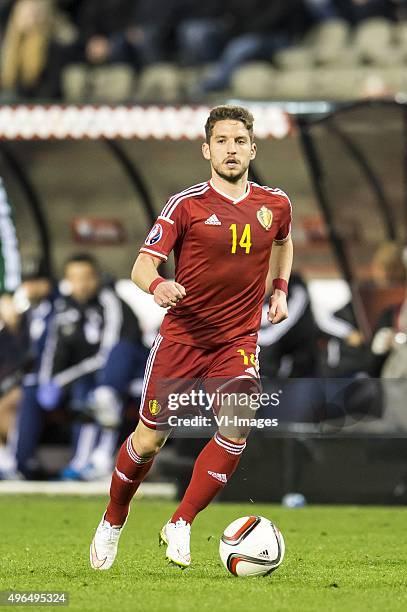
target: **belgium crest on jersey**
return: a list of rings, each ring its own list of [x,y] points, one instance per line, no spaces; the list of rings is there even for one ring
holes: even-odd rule
[[[161,406],[157,400],[155,399],[151,400],[149,400],[149,409],[150,413],[154,416],[158,414],[161,410]]]
[[[273,220],[273,215],[272,211],[265,206],[263,205],[257,212],[257,218],[259,222],[262,226],[264,228],[268,231],[271,228]]]

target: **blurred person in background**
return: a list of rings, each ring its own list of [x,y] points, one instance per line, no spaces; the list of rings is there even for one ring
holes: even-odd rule
[[[374,332],[371,347],[372,357],[370,365],[370,372],[372,376],[390,378],[407,378],[407,301],[405,298],[401,303],[385,308],[381,313]],[[373,261],[373,275],[379,287],[389,287],[402,284],[406,285],[407,277],[407,249],[403,251],[401,247],[395,243],[386,243],[376,254]],[[403,264],[404,259],[406,269]]]
[[[62,54],[62,49],[75,35],[73,28],[56,8],[56,3],[52,0],[18,0],[13,6],[3,37],[1,53],[1,93],[10,96],[56,98],[60,96],[60,73],[63,61]]]
[[[395,288],[405,283],[405,272],[401,257],[400,247],[396,243],[387,242],[380,245],[373,255],[370,267],[370,279],[365,283],[360,285],[358,291],[358,300],[363,311],[358,312],[354,302],[350,301],[330,315],[320,320],[319,324],[322,335],[322,339],[326,341],[326,350],[321,352],[320,373],[321,379],[326,379],[325,392],[326,399],[319,409],[321,419],[342,419],[347,415],[358,418],[368,415],[376,418],[382,415],[384,407],[380,384],[375,380],[379,375],[379,370],[373,363],[370,342],[360,324],[360,315],[370,321],[375,319],[374,312],[377,303],[383,303]]]
[[[116,51],[115,38],[128,26],[135,4],[134,0],[97,0],[83,0],[78,3],[65,3],[65,7],[73,18],[79,33],[79,37],[67,52],[67,62],[85,62],[91,65],[95,65],[124,60]]]
[[[18,420],[16,448],[17,467],[22,474],[28,477],[35,471],[35,452],[41,436],[45,411],[52,411],[64,404],[68,406],[75,417],[73,425],[73,458],[59,476],[63,479],[95,479],[110,471],[116,445],[119,426],[121,422],[123,403],[129,383],[145,366],[145,349],[141,343],[138,322],[132,311],[115,293],[111,288],[102,285],[100,272],[97,262],[86,254],[79,254],[66,261],[64,278],[67,294],[56,299],[38,369],[38,381],[26,395],[20,407]]]
[[[331,377],[348,377],[356,374],[369,372],[371,368],[371,356],[369,343],[360,328],[352,301],[348,303],[333,313],[329,319],[325,320],[325,326],[321,331],[328,337],[326,356],[321,365],[322,369],[321,375]],[[367,284],[369,295],[367,299],[372,300],[374,296],[369,293],[380,291],[386,291],[401,285],[405,282],[405,270],[402,262],[400,246],[393,242],[385,242],[378,247],[374,253],[370,267],[370,279]]]
[[[215,0],[209,0],[204,3],[200,3],[195,0],[179,0],[183,12],[176,27],[176,45],[178,62],[184,66],[197,66],[216,61],[219,57],[228,37],[231,24],[231,16],[226,14],[225,5]]]
[[[198,95],[227,88],[233,73],[237,68],[246,62],[254,60],[271,60],[273,53],[280,49],[290,46],[300,39],[307,30],[311,22],[310,15],[303,0],[277,0],[273,2],[266,0],[251,0],[243,3],[239,0],[228,0],[225,4],[225,16],[230,19],[231,25],[228,35],[228,41],[211,73],[200,82],[193,93]]]
[[[371,264],[371,281],[374,287],[381,289],[387,289],[403,285],[406,281],[406,273],[405,266],[403,262],[403,251],[401,247],[398,243],[392,241],[388,241],[379,246],[374,253]]]
[[[16,446],[19,439],[23,444],[24,448],[22,452],[30,452],[30,444],[25,440],[35,439],[35,420],[21,420],[21,415],[25,413],[25,406],[31,406],[38,386],[38,370],[49,324],[52,317],[55,300],[58,294],[57,288],[51,278],[39,268],[24,276],[22,283],[13,296],[13,306],[20,320],[20,334],[25,338],[24,351],[24,358],[18,371],[19,390],[17,408],[17,417],[15,425],[10,429],[7,444],[0,459],[0,471],[2,479],[10,479],[22,477],[17,468]]]
[[[0,0],[0,44],[4,34],[14,1],[15,0]]]
[[[364,335],[360,329],[352,302],[349,302],[341,308],[332,313],[330,317],[324,321],[324,326],[322,332],[327,341],[326,349],[321,364],[321,375],[332,378],[339,377],[351,377],[359,373],[366,372],[368,368],[369,358],[369,345]]]
[[[391,20],[395,20],[396,18],[399,2],[392,0],[334,0],[339,15],[354,25],[359,23],[366,19],[381,17]]]
[[[171,61],[175,59],[174,44],[174,36],[176,25],[181,17],[184,0],[137,0],[133,2],[134,8],[130,22],[125,29],[123,35],[116,42],[117,49],[126,53],[132,64],[138,69],[160,62]]]
[[[371,345],[371,352],[370,373],[372,377],[380,378],[383,397],[383,418],[386,422],[387,427],[397,431],[401,437],[406,436],[407,428],[407,410],[406,406],[407,386],[407,247],[402,248],[397,245],[393,245],[399,255],[398,268],[400,268],[400,261],[404,262],[404,270],[399,270],[398,281],[402,278],[405,288],[404,298],[401,303],[396,304],[384,309],[377,324]],[[404,470],[393,491],[395,498],[404,503],[407,501],[407,467],[404,465]]]
[[[342,18],[355,25],[366,19],[378,17],[383,17],[392,20],[396,19],[398,8],[405,4],[404,0],[308,0],[304,0],[313,17],[318,21],[328,20],[334,18]]]
[[[262,322],[258,337],[258,343],[261,348],[259,356],[262,375],[271,379],[278,378],[314,377],[317,373],[318,367],[318,351],[317,342],[318,330],[312,313],[309,293],[306,284],[299,273],[293,272],[289,282],[288,304],[290,309],[290,317],[278,327],[267,325],[268,299],[265,300],[262,313]]]
[[[169,39],[178,16],[179,0],[106,0],[102,3],[98,0],[83,0],[79,5],[65,2],[66,7],[74,19],[79,32],[79,39],[72,47],[67,55],[67,63],[84,62],[92,66],[116,63],[126,63],[138,69],[156,62],[168,60],[171,53],[171,45]]]
[[[310,13],[316,22],[320,22],[329,20],[338,17],[338,9],[336,4],[336,0],[305,0],[305,3]]]

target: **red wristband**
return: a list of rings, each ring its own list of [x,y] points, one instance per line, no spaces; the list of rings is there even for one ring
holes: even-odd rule
[[[154,294],[154,292],[157,287],[161,282],[165,282],[165,279],[159,276],[150,284],[149,288],[149,292],[152,294]]]
[[[273,289],[274,289],[282,290],[287,296],[288,294],[288,283],[285,279],[281,278],[275,278],[272,283]]]

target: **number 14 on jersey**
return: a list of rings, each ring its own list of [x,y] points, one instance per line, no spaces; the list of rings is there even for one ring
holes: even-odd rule
[[[251,231],[250,224],[245,224],[244,228],[239,240],[238,232],[237,228],[237,224],[234,223],[230,225],[230,229],[232,233],[232,240],[231,253],[236,254],[238,246],[244,250],[246,255],[250,253],[250,249],[252,245],[251,238]]]

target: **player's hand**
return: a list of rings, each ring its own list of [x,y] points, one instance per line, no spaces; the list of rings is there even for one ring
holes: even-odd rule
[[[38,402],[43,409],[47,411],[51,411],[55,409],[58,405],[60,401],[62,394],[62,390],[57,384],[52,381],[41,385],[40,385],[37,392],[36,398]]]
[[[287,297],[284,291],[278,290],[280,289],[275,289],[270,299],[269,305],[268,320],[273,324],[277,324],[285,320],[288,316]]]
[[[176,306],[178,302],[184,298],[186,294],[185,288],[177,282],[173,281],[166,281],[160,283],[156,288],[154,292],[154,300],[160,307],[166,308]]]

